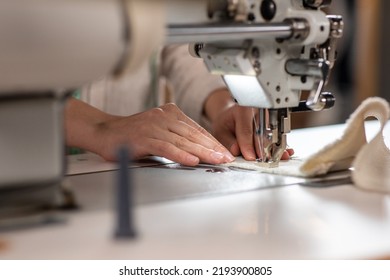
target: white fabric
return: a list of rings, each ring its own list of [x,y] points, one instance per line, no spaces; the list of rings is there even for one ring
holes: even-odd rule
[[[287,161],[280,161],[278,167],[266,167],[260,163],[252,161],[247,161],[241,157],[237,157],[235,161],[230,163],[223,164],[223,165],[237,168],[241,169],[245,169],[258,171],[262,173],[274,174],[290,176],[301,177],[307,177],[300,172],[300,166],[304,163],[304,159],[298,157],[294,157]]]
[[[219,88],[226,87],[220,77],[209,73],[202,60],[189,56],[188,45],[175,45],[164,48],[161,54],[159,73],[167,80],[174,94],[175,102],[189,117],[198,122],[201,122],[203,104],[209,93]],[[111,114],[120,115],[131,115],[148,109],[146,104],[148,104],[147,99],[150,95],[152,77],[149,62],[142,65],[137,72],[124,76],[119,79],[111,78],[104,78],[89,85],[84,88],[81,95],[81,99],[91,105]]]
[[[373,97],[364,101],[350,117],[346,124],[346,128],[342,136],[316,153],[305,159],[294,158],[289,161],[281,161],[278,167],[274,168],[270,168],[264,167],[255,162],[250,162],[239,158],[234,162],[226,165],[255,170],[266,173],[278,174],[302,177],[312,177],[325,174],[332,171],[346,170],[352,167],[352,178],[355,185],[361,188],[380,191],[390,191],[390,151],[384,142],[383,129],[390,116],[390,111],[388,102],[381,98]],[[371,142],[367,143],[364,125],[364,120],[372,116],[380,121],[381,127],[378,133]]]
[[[389,103],[383,100],[377,100],[368,104],[367,105],[367,110],[361,113],[367,116],[371,115],[379,120],[381,126],[377,135],[367,144],[361,148],[352,165],[354,169],[352,173],[352,179],[357,187],[369,190],[375,191],[390,192],[390,152],[389,148],[384,141],[384,136],[383,134],[384,128],[390,116]]]
[[[318,152],[307,159],[301,167],[300,170],[304,175],[311,176],[325,174],[330,171],[342,170],[350,168],[353,161],[361,148],[367,143],[364,125],[365,118],[374,117],[381,120],[386,118],[385,123],[388,118],[388,106],[387,102],[379,98],[369,98],[362,103],[348,119],[344,133],[340,138],[326,146]]]

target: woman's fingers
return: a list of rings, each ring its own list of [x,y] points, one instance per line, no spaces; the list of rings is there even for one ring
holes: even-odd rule
[[[230,162],[234,160],[233,155],[219,142],[208,132],[198,124],[188,117],[174,105],[168,104],[161,107],[167,114],[166,125],[170,133],[165,133],[166,137],[164,140],[168,141],[177,147],[186,151],[198,157],[201,161],[216,164],[226,162]]]
[[[171,139],[166,139],[177,146],[200,157],[202,161],[206,161],[212,163],[221,163],[219,162],[215,162],[215,158],[218,154],[222,155],[222,158],[225,158],[225,162],[229,162],[234,160],[233,156],[222,144],[218,142],[213,138],[208,137],[206,134],[202,133],[203,131],[196,127],[191,126],[181,121],[173,121],[168,125],[169,131],[173,134],[169,135]]]
[[[286,149],[283,154],[281,158],[281,160],[289,160],[292,155],[294,154],[294,150],[291,148],[286,148]]]
[[[224,155],[218,152],[205,148],[200,145],[195,144],[180,136],[172,135],[175,142],[176,140],[176,145],[171,143],[170,141],[166,141],[158,139],[149,139],[146,147],[150,152],[152,154],[164,157],[181,164],[190,166],[194,166],[202,162],[206,162],[212,164],[218,164],[226,162]]]
[[[258,158],[265,158],[266,156],[265,149],[269,143],[269,141],[265,135],[258,135],[256,130],[260,124],[258,109],[235,105],[222,112],[218,118],[214,122],[213,126],[216,137],[220,142],[228,148],[233,155],[237,156],[241,154],[246,160],[255,160]],[[294,153],[293,149],[287,148],[281,159],[284,160],[288,160]]]
[[[177,147],[169,142],[158,139],[148,139],[145,147],[149,152],[151,154],[167,158],[168,159],[184,165],[193,166],[197,165],[200,161],[199,157],[196,156]]]
[[[130,117],[128,121],[128,126],[133,126],[132,131],[137,131],[137,136],[129,134],[129,142],[135,146],[135,154],[139,157],[151,154],[165,157],[176,162],[187,165],[195,165],[200,162],[204,162],[214,164],[218,164],[232,161],[235,159],[226,148],[200,126],[185,115],[174,105],[170,104]]]
[[[236,137],[241,153],[246,160],[256,160],[257,157],[256,154],[254,142],[254,128],[253,121],[254,113],[251,108],[243,107],[238,107],[234,113],[235,121],[235,133]]]

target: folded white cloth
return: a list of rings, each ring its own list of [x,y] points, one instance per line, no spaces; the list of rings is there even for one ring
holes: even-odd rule
[[[278,167],[274,168],[268,168],[254,162],[246,161],[240,157],[234,162],[226,165],[242,168],[256,170],[267,173],[295,176],[304,177],[312,177],[326,174],[332,171],[346,170],[352,167],[352,180],[356,186],[365,189],[379,191],[390,191],[390,151],[384,142],[383,131],[384,127],[390,116],[390,112],[389,103],[384,99],[377,97],[373,97],[364,101],[349,118],[346,124],[346,128],[343,134],[340,138],[329,144],[316,153],[305,159],[292,159],[288,161],[281,161]],[[367,144],[364,123],[366,118],[373,117],[379,120],[381,126],[377,135]]]
[[[390,149],[385,145],[383,131],[387,121],[389,119],[390,115],[389,103],[382,99],[377,98],[373,98],[367,101],[365,108],[367,109],[360,113],[363,117],[372,116],[378,119],[380,123],[380,129],[377,135],[367,144],[360,149],[352,165],[353,169],[352,174],[352,180],[356,186],[368,190],[386,192],[390,192]],[[357,125],[360,121],[356,121]]]

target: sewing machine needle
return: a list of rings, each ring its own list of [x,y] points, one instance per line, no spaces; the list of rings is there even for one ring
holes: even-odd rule
[[[258,158],[257,160],[260,162],[266,162],[267,158],[265,152],[265,148],[266,142],[265,144],[266,138],[267,129],[266,118],[266,109],[258,109],[259,111],[258,119],[259,121],[257,123],[256,119],[256,115],[254,112],[255,134],[255,145],[257,145],[257,147],[255,147],[257,152]]]

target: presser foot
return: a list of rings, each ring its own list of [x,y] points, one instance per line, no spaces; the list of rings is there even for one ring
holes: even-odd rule
[[[286,135],[282,134],[278,142],[279,143],[271,143],[264,147],[264,152],[265,156],[262,158],[260,157],[256,159],[256,160],[258,164],[259,165],[263,167],[272,168],[278,167],[283,154],[286,149],[287,145],[286,140]]]

